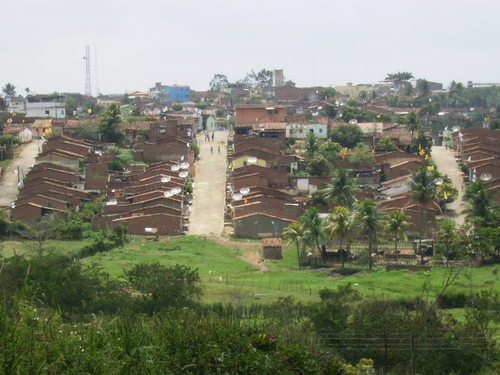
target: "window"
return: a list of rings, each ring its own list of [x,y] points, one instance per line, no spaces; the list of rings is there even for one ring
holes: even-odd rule
[[[45,110],[45,115],[50,115],[50,111],[49,110]]]
[[[322,130],[324,129],[320,128],[318,130],[319,133],[322,133]]]

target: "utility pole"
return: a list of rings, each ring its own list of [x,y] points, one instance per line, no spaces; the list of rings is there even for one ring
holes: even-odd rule
[[[91,79],[90,58],[90,49],[89,45],[85,45],[85,55],[84,57],[86,69],[85,89],[85,93],[88,97],[92,95],[91,86]]]

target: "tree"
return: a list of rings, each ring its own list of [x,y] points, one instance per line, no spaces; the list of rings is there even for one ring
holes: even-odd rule
[[[331,135],[331,141],[339,143],[343,147],[351,148],[355,146],[362,141],[363,136],[363,132],[359,126],[350,124],[340,125],[333,128]]]
[[[298,265],[300,269],[302,264],[301,259],[301,253],[303,252],[303,248],[306,243],[306,234],[302,224],[299,222],[294,222],[287,227],[283,232],[283,237],[289,241],[293,241],[296,245]]]
[[[320,215],[319,208],[313,207],[308,209],[300,216],[299,221],[304,231],[304,237],[306,242],[313,247],[316,246],[319,254],[323,253],[322,252],[320,242],[323,238],[325,234],[325,221]]]
[[[375,162],[375,158],[372,149],[368,146],[363,143],[358,143],[353,149],[349,151],[348,156],[348,160],[355,166],[359,167],[363,165],[371,164],[371,163]]]
[[[386,77],[387,80],[396,80],[407,81],[415,77],[414,76],[411,72],[398,72],[396,73],[388,73]]]
[[[86,121],[78,124],[77,133],[83,138],[89,140],[99,140],[99,129],[100,127],[98,122],[93,120],[89,120],[91,121]]]
[[[351,233],[353,221],[353,217],[352,213],[348,207],[342,206],[336,206],[332,211],[330,218],[330,223],[328,229],[330,234],[330,238],[334,238],[339,240],[339,248],[342,268],[344,268],[344,250],[342,247],[344,239],[347,241],[347,247],[349,247],[349,243],[351,239]]]
[[[409,221],[410,217],[401,210],[394,210],[389,213],[387,217],[386,225],[385,229],[386,233],[394,239],[395,247],[395,254],[399,253],[398,252],[398,242],[401,240],[406,240],[406,230],[409,225]]]
[[[413,95],[414,89],[413,91],[413,87],[410,83],[406,83],[408,84],[405,84],[404,89],[404,94],[405,96],[409,96]]]
[[[120,125],[121,120],[120,113],[120,106],[116,103],[111,103],[101,117],[99,123],[99,130],[101,134],[102,141],[106,142],[110,142],[119,144],[124,141],[125,135],[121,132]]]
[[[181,307],[190,305],[201,296],[200,277],[197,271],[181,265],[176,265],[172,267],[167,267],[158,263],[148,264],[142,263],[134,266],[132,269],[124,271],[126,280],[136,293],[140,294],[145,310],[151,313],[161,310],[168,307]]]
[[[315,134],[311,132],[307,135],[305,148],[309,158],[313,157],[318,151],[319,149],[319,144],[318,139],[315,135]]]
[[[430,91],[430,86],[428,81],[424,79],[419,79],[417,82],[417,90],[421,96],[425,96],[429,95]]]
[[[359,234],[368,241],[367,257],[370,270],[372,269],[374,255],[377,251],[378,235],[383,224],[384,216],[377,203],[370,199],[364,199],[356,206],[355,221],[359,229]]]
[[[76,113],[77,103],[75,98],[73,97],[68,97],[66,100],[66,113],[72,116]]]
[[[316,176],[320,177],[329,175],[331,166],[329,162],[321,155],[317,155],[309,160],[308,163],[306,170],[312,176]]]
[[[448,259],[454,258],[457,254],[458,246],[460,238],[458,234],[456,225],[454,221],[448,218],[443,218],[438,221],[438,231],[436,235],[436,241],[435,245],[436,249],[436,252]]]
[[[210,91],[217,92],[221,91],[223,89],[228,87],[229,86],[229,82],[226,75],[222,74],[215,74],[211,81],[210,80],[209,88],[210,86]]]
[[[44,250],[44,245],[47,240],[55,238],[56,234],[55,227],[55,217],[52,215],[46,215],[39,220],[32,224],[26,226],[20,231],[21,236],[27,239],[34,241],[37,245],[36,249],[39,255],[41,255],[45,249]]]
[[[2,90],[6,97],[7,96],[15,96],[16,94],[16,88],[13,84],[9,83],[7,83],[2,89]]]
[[[321,109],[321,114],[326,117],[334,119],[337,115],[338,112],[336,106],[327,104],[328,105],[323,106],[322,111]]]
[[[493,193],[485,190],[482,182],[476,182],[468,185],[465,192],[464,199],[468,202],[470,207],[465,210],[469,218],[474,217],[478,217],[484,225],[491,226],[495,226],[495,208],[493,202]]]
[[[358,97],[364,101],[366,101],[368,97],[368,92],[365,90],[363,90],[359,92]]]
[[[382,137],[378,139],[378,140],[375,147],[376,151],[392,151],[397,150],[397,147],[394,141],[389,137]]]
[[[440,204],[441,210],[444,210],[446,204],[451,203],[457,199],[458,195],[458,190],[452,183],[448,183],[446,182],[439,185],[438,185],[436,190],[439,206]]]
[[[413,173],[411,178],[409,180],[408,185],[410,189],[410,196],[412,201],[420,205],[419,218],[419,245],[417,251],[420,253],[422,265],[424,262],[424,253],[421,248],[423,235],[427,227],[426,219],[428,206],[437,202],[436,185],[434,181],[436,176],[423,165],[420,169]]]
[[[430,155],[431,150],[432,146],[432,138],[424,133],[424,130],[421,128],[418,129],[417,138],[416,136],[413,140],[413,137],[411,143],[410,148],[412,152],[418,152],[425,155]]]
[[[414,137],[414,133],[419,130],[421,126],[419,122],[418,114],[414,111],[411,112],[407,114],[408,115],[403,116],[401,120],[405,126],[406,130],[410,132],[412,141]]]
[[[7,104],[4,98],[0,97],[0,112],[6,111],[7,109]]]
[[[333,171],[332,184],[328,184],[326,188],[319,190],[325,200],[341,206],[352,208],[356,202],[356,199],[354,193],[360,190],[359,186],[356,179],[351,179],[348,171],[344,169],[337,169]]]
[[[319,151],[320,153],[329,163],[334,164],[339,158],[339,154],[343,147],[339,144],[330,140],[326,140],[319,145]]]
[[[261,69],[256,75],[256,82],[257,86],[262,87],[272,87],[273,83],[273,73],[271,70]]]
[[[327,100],[335,98],[336,94],[336,90],[334,88],[330,87],[326,88],[322,88],[318,93],[318,98],[321,100]]]
[[[6,145],[10,146],[15,144],[19,144],[20,142],[19,138],[11,134],[2,134],[4,135],[0,135],[0,145]]]

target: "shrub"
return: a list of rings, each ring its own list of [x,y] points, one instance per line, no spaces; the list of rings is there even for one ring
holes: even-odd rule
[[[200,277],[197,271],[184,266],[178,265],[171,267],[162,266],[159,263],[149,264],[142,263],[135,266],[131,269],[125,271],[125,277],[130,285],[141,297],[139,303],[141,310],[151,313],[170,307],[179,307],[191,305],[201,296]]]

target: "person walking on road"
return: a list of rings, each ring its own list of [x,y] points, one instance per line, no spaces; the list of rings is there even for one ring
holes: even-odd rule
[[[220,150],[221,152],[220,147],[220,146],[218,146],[218,154],[220,154]]]
[[[212,155],[213,153],[213,147],[212,146],[210,147],[211,153]]]
[[[212,134],[211,139],[213,143],[214,140],[214,132],[212,132]]]

